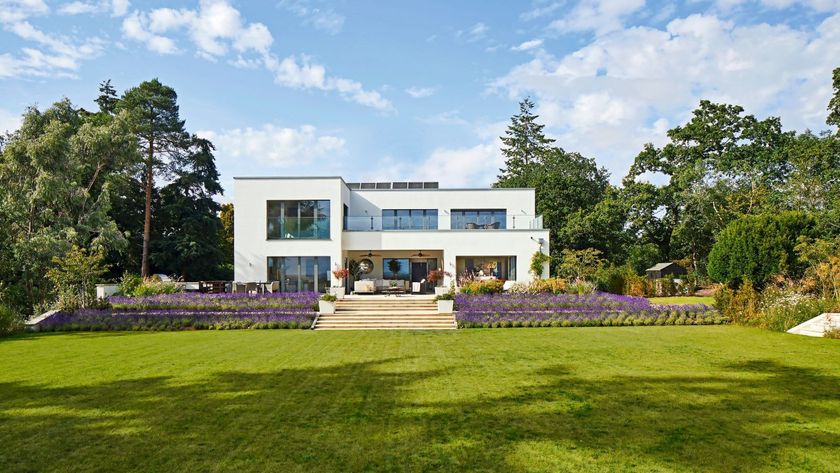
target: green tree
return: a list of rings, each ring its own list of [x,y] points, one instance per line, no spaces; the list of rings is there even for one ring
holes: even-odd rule
[[[223,261],[225,265],[229,265],[232,271],[234,260],[234,208],[233,203],[226,203],[221,205],[219,216],[221,226],[219,234],[220,243],[219,244],[224,256]]]
[[[601,253],[598,249],[589,248],[580,250],[564,249],[561,254],[561,258],[556,272],[563,277],[579,280],[590,280],[598,271],[603,266],[604,260],[600,257]]]
[[[50,298],[51,286],[45,279],[46,272],[55,265],[53,257],[64,255],[73,245],[99,251],[124,249],[125,241],[111,215],[110,189],[115,176],[137,159],[135,142],[125,115],[103,117],[84,114],[65,99],[42,112],[34,107],[27,109],[20,129],[11,135],[2,150],[0,161],[0,238],[4,249],[0,253],[0,277],[7,302],[28,313],[34,305]]]
[[[780,119],[774,116],[760,121],[751,115],[745,115],[742,106],[717,104],[704,100],[694,112],[690,122],[667,131],[670,142],[660,149],[648,144],[636,158],[624,182],[631,216],[643,242],[652,242],[658,245],[664,258],[671,259],[689,257],[696,268],[710,250],[709,242],[731,221],[743,215],[757,214],[776,207],[776,198],[779,189],[788,177],[791,170],[786,154],[787,147],[794,137],[793,133],[782,132]],[[660,187],[640,182],[642,175],[663,174],[668,182]]]
[[[500,138],[503,144],[502,153],[505,157],[505,165],[497,179],[496,187],[526,187],[530,181],[528,177],[534,166],[542,162],[544,152],[550,148],[554,140],[546,137],[543,131],[544,125],[537,122],[538,115],[533,114],[534,104],[528,97],[519,103],[520,113],[513,116],[504,136]]]
[[[826,123],[833,126],[838,127],[837,133],[840,133],[840,67],[833,69],[832,82],[834,93],[828,105],[828,109],[829,113],[826,119]]]
[[[73,245],[66,254],[53,257],[54,266],[47,271],[46,277],[53,284],[57,299],[57,307],[63,310],[72,310],[92,307],[96,301],[96,284],[102,281],[103,275],[107,272],[107,268],[103,263],[103,254],[101,250],[89,252],[82,248]]]
[[[170,163],[179,158],[190,145],[190,138],[185,130],[184,121],[180,119],[177,95],[174,89],[163,84],[157,79],[141,83],[139,86],[126,90],[115,109],[127,112],[131,119],[132,128],[136,136],[140,152],[144,159],[143,182],[145,196],[141,264],[141,275],[146,276],[150,275],[149,257],[152,228],[152,204],[155,187],[155,178],[159,175],[167,177],[171,174]]]
[[[221,206],[212,198],[222,192],[213,155],[213,146],[209,141],[193,136],[191,146],[173,158],[170,166],[174,179],[160,190],[160,203],[157,209],[157,239],[153,243],[151,258],[157,268],[169,274],[178,274],[188,280],[208,279],[217,277],[224,258],[224,254],[218,240],[221,224],[218,214]]]
[[[779,213],[744,216],[732,222],[721,232],[708,257],[708,274],[716,281],[736,286],[747,279],[758,287],[763,287],[775,274],[784,274],[795,277],[800,276],[804,268],[796,253],[795,248],[799,238],[814,236],[814,218],[801,212],[788,211]]]

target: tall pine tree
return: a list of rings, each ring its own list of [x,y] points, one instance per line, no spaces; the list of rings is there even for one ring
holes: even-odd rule
[[[528,174],[533,170],[533,166],[539,164],[542,160],[543,154],[550,148],[555,140],[546,137],[543,131],[544,125],[537,123],[538,115],[533,114],[534,104],[529,98],[525,98],[520,104],[520,113],[511,117],[511,122],[504,136],[500,138],[504,146],[501,151],[505,157],[505,168],[500,169],[501,173],[498,177],[495,187],[525,187]]]
[[[144,159],[143,183],[145,194],[144,224],[141,263],[141,275],[145,277],[150,274],[149,257],[152,228],[152,205],[155,177],[159,175],[171,177],[171,163],[178,159],[190,145],[190,138],[185,130],[184,121],[180,119],[176,91],[155,79],[142,83],[138,86],[127,90],[117,104],[117,110],[125,110],[129,114],[141,153]]]

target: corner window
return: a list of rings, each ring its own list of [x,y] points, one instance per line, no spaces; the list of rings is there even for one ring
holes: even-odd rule
[[[330,239],[330,200],[283,200],[281,201],[267,201],[267,239]]]

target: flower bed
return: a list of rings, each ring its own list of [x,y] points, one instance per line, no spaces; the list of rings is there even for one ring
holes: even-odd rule
[[[317,304],[318,294],[313,292],[250,295],[246,294],[208,294],[186,293],[136,297],[114,297],[110,299],[111,307],[106,309],[87,309],[70,312],[59,312],[38,325],[44,331],[109,330],[158,330],[254,328],[258,329],[309,328],[315,316],[313,306]]]
[[[713,308],[704,304],[663,306],[653,305],[645,298],[598,293],[584,295],[550,294],[497,294],[469,295],[459,294],[456,298],[456,320],[460,328],[604,326],[683,325],[719,324],[729,322]]]

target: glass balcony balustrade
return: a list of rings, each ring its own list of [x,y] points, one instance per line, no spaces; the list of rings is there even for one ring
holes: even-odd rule
[[[269,239],[330,239],[330,216],[322,216],[320,217],[269,217],[267,220],[267,231]]]
[[[477,215],[473,216],[440,214],[435,216],[416,216],[398,217],[390,216],[386,217],[376,216],[348,216],[344,218],[344,231],[361,232],[402,231],[427,231],[506,230],[543,229],[542,215],[503,215],[487,216]]]

